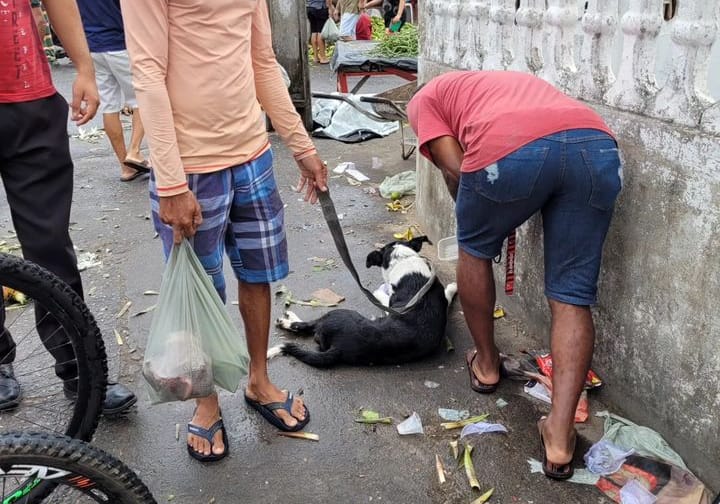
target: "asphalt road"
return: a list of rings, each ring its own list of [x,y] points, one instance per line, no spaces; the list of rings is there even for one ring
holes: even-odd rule
[[[542,456],[535,423],[547,407],[524,394],[519,382],[503,382],[495,395],[482,397],[470,390],[463,355],[471,340],[456,302],[447,331],[457,350],[450,352],[440,349],[432,359],[404,366],[316,370],[284,356],[270,362],[271,377],[279,386],[295,390],[302,387],[313,419],[306,430],[320,435],[319,443],[281,437],[257,414],[246,407],[240,392],[220,394],[232,454],[216,465],[201,465],[186,455],[184,426],[191,416],[193,404],[178,403],[150,406],[140,370],[152,314],[132,316],[157,301],[143,292],[159,289],[163,266],[162,250],[150,221],[146,178],[121,184],[117,164],[106,138],[90,141],[71,138],[71,147],[76,166],[72,236],[78,249],[95,253],[102,264],[82,272],[88,303],[106,337],[111,379],[123,381],[141,397],[136,408],[122,419],[102,420],[94,442],[126,462],[141,476],[160,502],[191,503],[360,502],[413,503],[469,503],[481,493],[470,489],[464,471],[453,462],[448,443],[459,435],[440,428],[439,406],[490,414],[490,420],[506,425],[510,433],[473,437],[474,463],[483,491],[494,487],[493,503],[581,503],[608,502],[595,487],[551,481],[530,472],[527,458]],[[415,157],[403,162],[399,152],[399,134],[354,145],[319,139],[316,146],[332,168],[340,161],[353,161],[371,181],[352,186],[343,175],[331,178],[330,185],[352,255],[360,267],[375,244],[392,240],[392,234],[415,224],[412,208],[407,214],[387,212],[384,200],[373,191],[385,176],[415,167]],[[288,151],[274,135],[277,177],[285,204],[292,273],[283,283],[299,298],[308,297],[316,288],[327,287],[347,298],[343,305],[370,316],[379,314],[362,296],[338,258],[319,208],[305,203],[290,188],[296,181],[296,168]],[[360,408],[371,408],[394,418],[396,423],[414,411],[419,414],[425,427],[425,435],[399,436],[394,426],[367,426],[352,422]],[[499,343],[505,352],[545,345],[543,336],[522,327],[510,314],[497,322]],[[63,65],[52,69],[59,89],[68,97],[72,68]],[[312,71],[314,88],[326,91],[335,87],[327,67]],[[446,282],[454,279],[453,263],[437,263],[439,277]],[[447,482],[439,485],[434,462],[437,453],[448,471]],[[381,283],[380,271],[360,269],[362,276],[370,286]],[[0,200],[0,226],[11,229],[7,204]],[[313,317],[323,312],[320,308],[294,307],[301,317]],[[599,421],[579,431],[592,439],[599,435]],[[334,265],[317,271],[315,258],[334,259]],[[282,331],[271,329],[271,344],[282,341]],[[128,300],[133,304],[124,317],[115,317]],[[231,317],[241,327],[237,309],[229,303]],[[273,305],[274,317],[284,310],[279,298]],[[394,81],[380,80],[373,88],[395,85]],[[236,299],[232,280],[228,287],[229,301]],[[498,397],[509,402],[502,410],[495,405]],[[118,345],[113,330],[121,333],[124,344]],[[436,252],[429,246],[425,251],[432,258]],[[592,411],[604,408],[592,401]],[[436,382],[436,388],[426,386],[425,381]],[[577,451],[580,460],[587,443]]]

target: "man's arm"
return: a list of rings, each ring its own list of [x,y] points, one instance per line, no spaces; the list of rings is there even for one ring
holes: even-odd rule
[[[169,24],[166,0],[121,0],[126,40],[131,60],[134,87],[150,149],[153,169],[160,198],[160,220],[173,227],[175,243],[179,243],[183,237],[193,236],[202,220],[200,207],[193,193],[189,190],[178,146],[169,94],[165,83],[168,63],[168,36]]]
[[[78,9],[75,0],[45,0],[44,5],[49,18],[52,25],[77,71],[77,76],[73,85],[73,96],[71,104],[72,118],[79,125],[85,124],[95,116],[99,103],[99,96],[95,80],[94,66],[90,55]]]
[[[397,14],[393,19],[393,23],[399,22],[405,10],[405,0],[399,0],[399,2]]]
[[[448,189],[453,199],[456,200],[460,176],[460,171],[463,159],[464,153],[458,141],[453,136],[443,136],[429,141],[426,145],[432,157],[433,162],[441,171]]]
[[[252,22],[251,45],[255,87],[258,100],[270,118],[274,127],[285,143],[293,152],[301,173],[298,190],[306,189],[306,199],[315,202],[317,198],[315,193],[316,189],[325,191],[327,183],[327,168],[320,159],[313,143],[310,139],[292,102],[287,89],[282,80],[280,70],[272,46],[271,31],[266,1],[259,0]]]

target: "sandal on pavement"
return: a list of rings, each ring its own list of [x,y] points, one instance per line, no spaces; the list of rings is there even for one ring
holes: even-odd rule
[[[290,432],[296,432],[301,430],[306,426],[310,419],[310,415],[307,407],[303,405],[305,409],[305,419],[301,421],[292,415],[292,407],[294,397],[292,393],[288,391],[287,398],[284,402],[274,402],[262,404],[258,401],[252,399],[245,393],[245,400],[252,408],[256,410],[270,423],[274,426],[283,431]],[[289,426],[279,417],[274,412],[278,410],[285,410],[289,415],[299,421],[295,426]]]
[[[546,416],[542,416],[537,423],[543,452],[542,470],[546,477],[557,480],[566,480],[571,478],[574,474],[574,470],[571,464],[572,460],[565,464],[559,464],[548,461],[545,446],[542,429]]]
[[[126,166],[135,170],[139,173],[150,173],[150,167],[147,160],[134,160],[127,157],[123,163]]]
[[[201,462],[213,462],[218,461],[226,457],[229,452],[229,447],[227,433],[222,418],[222,412],[220,412],[221,418],[212,425],[208,430],[191,423],[187,424],[188,433],[205,439],[209,442],[211,452],[208,456],[194,450],[190,444],[187,444],[187,449],[190,456]],[[217,431],[222,429],[222,438],[225,448],[222,454],[216,454],[212,452],[214,445],[213,439]]]
[[[146,173],[147,172],[137,171],[137,169],[134,173],[126,177],[121,176],[120,179],[121,182],[129,182],[136,179],[142,175]]]
[[[485,384],[480,382],[473,371],[472,365],[477,354],[477,350],[470,350],[466,352],[466,361],[468,369],[470,375],[471,385],[472,390],[479,393],[484,394],[490,394],[495,392],[498,386],[499,381],[493,384]]]

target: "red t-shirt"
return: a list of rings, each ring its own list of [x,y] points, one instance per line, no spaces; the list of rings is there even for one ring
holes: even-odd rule
[[[356,24],[356,40],[372,40],[372,22],[370,17],[367,13],[362,13],[359,18]]]
[[[407,110],[409,121],[418,138],[421,153],[427,158],[431,158],[426,142],[444,136],[451,136],[458,140],[464,151],[463,161],[461,167],[461,172],[473,172],[484,168],[530,142],[551,134],[570,129],[595,129],[614,135],[598,114],[587,106],[561,92],[545,81],[527,73],[507,71],[463,71],[446,73],[433,79],[419,91],[407,105]]]
[[[29,0],[7,0],[0,3],[0,103],[12,103],[30,101],[51,96],[56,92],[52,82],[50,68],[39,37],[32,13]]]

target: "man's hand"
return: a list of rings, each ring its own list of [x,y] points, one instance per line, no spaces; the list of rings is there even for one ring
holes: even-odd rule
[[[96,84],[95,77],[93,72],[79,72],[74,82],[72,91],[71,116],[72,120],[76,122],[78,126],[85,124],[93,118],[97,111],[99,103],[99,95]]]
[[[304,199],[314,205],[318,198],[316,191],[319,190],[323,192],[327,191],[327,166],[316,153],[299,161],[298,164],[301,176],[297,186],[297,191],[302,192],[304,188],[306,193]]]
[[[195,196],[191,191],[188,191],[177,195],[159,198],[159,216],[161,221],[173,228],[174,241],[175,245],[181,243],[184,238],[193,236],[197,231],[198,226],[202,223],[202,219],[201,208]]]

